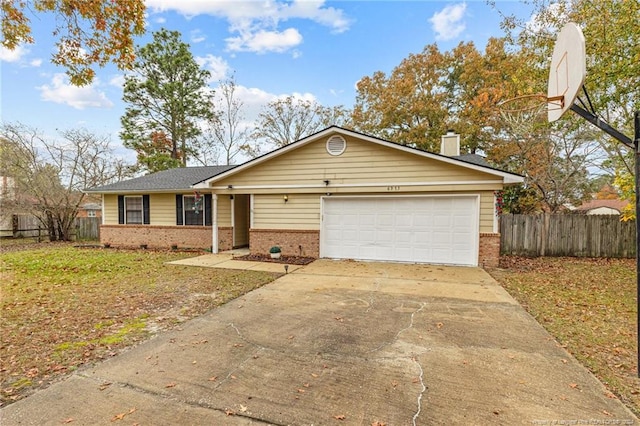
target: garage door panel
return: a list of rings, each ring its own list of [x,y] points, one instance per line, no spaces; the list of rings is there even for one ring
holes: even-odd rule
[[[321,256],[333,258],[348,258],[368,260],[385,260],[411,262],[477,265],[477,260],[479,214],[477,197],[462,197],[456,196],[392,197],[335,197],[323,199],[323,211],[321,231]]]

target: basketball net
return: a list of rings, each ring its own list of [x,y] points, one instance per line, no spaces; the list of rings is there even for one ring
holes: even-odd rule
[[[511,131],[515,135],[529,135],[534,127],[544,122],[546,123],[548,111],[555,108],[560,109],[562,108],[556,99],[550,99],[544,94],[533,94],[519,96],[503,101],[497,104],[497,110],[502,121]]]

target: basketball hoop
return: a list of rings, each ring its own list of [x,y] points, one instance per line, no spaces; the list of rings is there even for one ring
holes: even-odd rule
[[[533,124],[545,122],[549,110],[557,109],[561,109],[563,96],[550,98],[546,95],[542,93],[522,95],[499,102],[496,106],[501,118],[511,129],[514,134],[530,134]]]

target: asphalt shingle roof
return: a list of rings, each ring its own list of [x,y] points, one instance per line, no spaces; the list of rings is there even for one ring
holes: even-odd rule
[[[493,168],[492,167],[486,160],[485,157],[481,156],[477,154],[461,154],[463,155],[453,156],[451,157],[468,163],[469,163],[485,167]]]
[[[208,166],[177,168],[166,170],[135,178],[111,184],[87,189],[86,192],[120,192],[133,191],[137,192],[144,191],[165,191],[190,189],[192,185],[200,182],[236,167],[236,165],[230,166]]]

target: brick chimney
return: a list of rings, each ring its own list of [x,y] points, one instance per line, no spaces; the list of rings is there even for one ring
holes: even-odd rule
[[[440,154],[448,156],[456,156],[460,155],[460,135],[456,134],[453,130],[447,130],[447,133],[441,137],[441,147]]]

